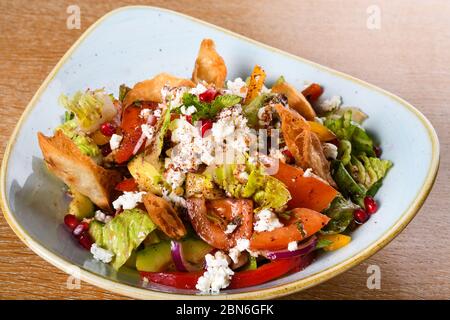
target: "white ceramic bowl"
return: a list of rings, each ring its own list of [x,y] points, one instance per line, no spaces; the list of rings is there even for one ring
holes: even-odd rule
[[[92,25],[64,56],[44,82],[27,107],[8,144],[3,161],[1,175],[1,196],[4,215],[14,231],[36,253],[62,270],[79,274],[81,279],[103,288],[135,298],[203,298],[271,298],[288,294],[318,284],[358,264],[388,243],[402,230],[418,211],[432,187],[439,165],[439,142],[433,127],[423,115],[407,102],[385,91],[352,77],[270,47],[217,27],[178,13],[153,7],[126,7],[111,12]],[[353,233],[353,241],[341,250],[321,255],[317,261],[303,271],[258,286],[236,290],[226,290],[219,296],[192,296],[195,292],[142,284],[136,274],[128,272],[116,272],[109,266],[95,261],[89,253],[78,246],[62,224],[67,205],[62,192],[63,184],[45,170],[36,137],[38,130],[48,134],[61,122],[63,110],[56,102],[62,92],[71,94],[80,89],[105,87],[107,91],[117,94],[119,85],[125,83],[130,85],[164,71],[180,76],[190,77],[200,42],[204,37],[213,38],[227,65],[229,78],[247,77],[255,64],[262,65],[268,74],[269,83],[281,75],[298,87],[302,87],[305,81],[315,81],[325,86],[327,96],[342,95],[345,105],[360,106],[369,116],[365,126],[382,144],[384,158],[392,160],[394,164],[377,196],[381,206],[377,214]]]

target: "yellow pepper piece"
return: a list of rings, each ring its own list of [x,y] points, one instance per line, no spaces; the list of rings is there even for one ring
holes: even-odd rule
[[[351,237],[346,235],[340,234],[334,234],[330,235],[322,235],[321,234],[320,239],[324,239],[333,242],[327,246],[322,248],[326,251],[333,251],[341,248],[347,245],[351,241]]]
[[[325,142],[330,141],[336,139],[336,138],[335,134],[326,127],[323,125],[317,122],[313,121],[308,121],[309,124],[312,132],[314,132],[318,137],[320,141]]]

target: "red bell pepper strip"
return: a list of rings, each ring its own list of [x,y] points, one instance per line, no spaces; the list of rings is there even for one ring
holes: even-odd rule
[[[254,270],[250,270],[237,272],[233,275],[229,287],[226,289],[235,289],[258,285],[275,279],[291,271],[300,271],[309,265],[314,260],[314,255],[308,254],[309,255],[297,257],[290,259],[281,259],[270,262]],[[177,288],[182,289],[188,289],[195,290],[195,287],[199,278],[203,275],[204,271],[198,272],[140,272],[141,277],[146,278],[150,282]]]
[[[138,186],[136,182],[133,178],[129,178],[122,181],[115,186],[115,190],[121,191],[123,192],[127,191],[128,192],[136,191],[138,190]]]

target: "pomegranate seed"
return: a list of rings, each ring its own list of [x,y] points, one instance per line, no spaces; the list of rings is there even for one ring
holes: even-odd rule
[[[185,117],[186,121],[190,123],[191,125],[192,123],[192,116],[190,115],[186,115]]]
[[[73,231],[77,226],[79,223],[78,219],[73,215],[71,214],[67,214],[64,218],[64,222],[65,224],[69,229]]]
[[[206,132],[212,128],[213,124],[211,120],[202,120],[201,134],[203,138],[203,136],[204,136]]]
[[[339,147],[340,141],[338,138],[336,138],[330,141],[329,142],[329,143],[333,144],[338,147]]]
[[[380,146],[374,146],[373,149],[375,153],[376,157],[380,158],[382,153],[382,150]]]
[[[111,153],[112,151],[109,143],[104,145],[101,148],[101,152],[104,157],[105,157]]]
[[[80,236],[78,241],[80,245],[84,247],[85,249],[90,250],[91,246],[92,246],[93,242],[88,232],[86,231],[80,235]]]
[[[367,212],[361,209],[356,209],[353,214],[355,222],[359,224],[364,224],[368,219],[369,221],[370,216]]]
[[[365,208],[368,214],[373,214],[377,212],[378,206],[375,200],[371,196],[367,196],[364,198],[364,202]]]
[[[100,128],[101,133],[106,136],[112,136],[116,131],[116,127],[110,122],[106,122],[102,124]]]
[[[73,231],[73,235],[77,238],[79,238],[84,231],[88,230],[89,226],[88,223],[84,222],[82,222],[78,224]]]
[[[214,100],[218,94],[219,93],[215,90],[210,88],[211,89],[208,89],[204,92],[199,95],[199,100],[203,102],[207,102],[208,103]]]

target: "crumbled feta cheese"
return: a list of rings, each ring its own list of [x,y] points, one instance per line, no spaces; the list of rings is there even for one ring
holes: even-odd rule
[[[150,116],[151,112],[151,109],[145,108],[141,110],[140,113],[139,117],[142,118],[146,119]]]
[[[283,225],[279,220],[275,213],[268,209],[264,209],[262,210],[256,214],[256,218],[257,220],[254,224],[254,229],[256,232],[271,231],[272,231],[277,228],[283,227]]]
[[[92,254],[95,260],[96,260],[100,261],[104,263],[108,263],[111,262],[114,256],[114,253],[106,249],[104,249],[100,247],[95,243],[93,244],[92,245],[90,251]]]
[[[142,202],[142,196],[146,194],[146,192],[129,192],[125,191],[123,195],[119,196],[112,204],[113,204],[114,209],[118,210],[121,208],[125,209],[124,210],[136,208],[137,204]]]
[[[259,124],[262,126],[266,126],[269,125],[272,120],[272,107],[271,105],[267,105],[260,108],[257,115],[259,120]]]
[[[328,159],[331,159],[336,160],[336,159],[338,155],[338,149],[336,145],[329,143],[323,143],[322,145],[325,157]]]
[[[237,227],[237,225],[232,223],[230,223],[227,225],[227,229],[223,232],[226,234],[230,234],[234,232],[234,231]]]
[[[150,126],[147,124],[142,124],[141,127],[142,133],[149,141],[153,139],[153,138],[155,131],[154,127]]]
[[[234,273],[229,267],[229,262],[226,255],[221,251],[217,251],[214,256],[208,253],[205,257],[207,271],[197,280],[196,288],[203,293],[207,293],[218,294],[220,290],[225,288],[229,286],[232,277]]]
[[[161,94],[163,99],[162,100],[166,102],[170,107],[170,109],[174,109],[180,107],[182,104],[182,100],[183,94],[187,91],[187,87],[179,87],[171,88],[166,86],[162,88]]]
[[[241,238],[237,240],[236,244],[236,248],[240,251],[242,252],[249,249],[250,245],[250,241],[249,240],[244,238]]]
[[[341,106],[342,102],[342,100],[341,96],[334,96],[329,99],[322,101],[319,105],[319,109],[323,112],[329,112],[337,109]]]
[[[186,176],[187,175],[179,170],[177,170],[172,168],[168,168],[170,169],[167,169],[164,175],[167,183],[171,186],[172,190],[173,191],[182,186],[185,180]]]
[[[277,148],[271,148],[269,151],[269,156],[275,159],[279,159],[280,160],[285,161],[285,156],[281,150]]]
[[[107,215],[100,210],[97,210],[94,217],[95,219],[96,220],[103,223],[107,223],[112,220],[113,217],[111,215]]]
[[[162,194],[164,199],[168,201],[173,203],[174,205],[185,208],[187,207],[186,200],[182,197],[178,195],[174,192],[170,192],[166,189],[163,189]]]
[[[227,88],[231,94],[237,95],[243,97],[241,98],[245,98],[247,93],[247,84],[241,79],[243,78],[236,78],[234,81],[228,80],[226,84]]]
[[[291,241],[293,242],[289,242],[288,245],[288,251],[294,251],[298,249],[298,245],[297,241]]]
[[[112,151],[113,150],[118,149],[123,138],[121,135],[113,134],[111,137],[110,142],[110,146]]]
[[[189,92],[190,93],[198,96],[199,95],[205,92],[207,89],[202,83],[198,83],[196,87],[190,89]]]
[[[184,106],[181,106],[180,110],[183,115],[188,115],[188,116],[193,114],[193,113],[197,112],[197,110],[195,106],[190,106],[186,108],[186,106],[182,105]]]
[[[154,110],[153,114],[156,118],[160,118],[162,114],[162,110],[159,108],[155,110]]]

